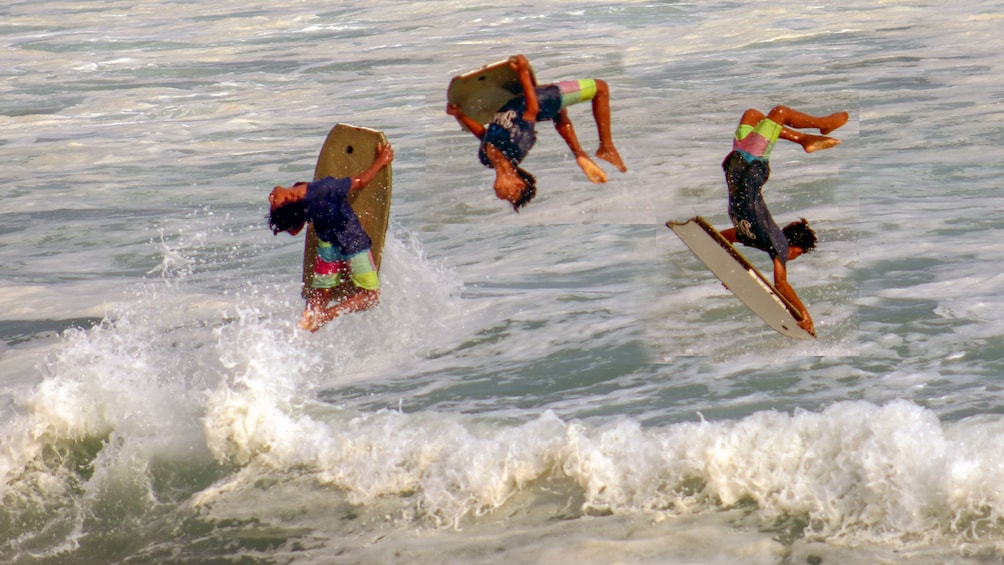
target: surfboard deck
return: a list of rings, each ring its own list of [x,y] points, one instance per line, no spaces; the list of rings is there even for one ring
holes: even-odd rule
[[[798,323],[802,318],[801,314],[789,301],[779,294],[772,284],[727,240],[702,217],[698,216],[681,223],[669,221],[665,223],[719,279],[722,283],[754,313],[775,330],[790,338],[808,340],[816,337],[799,327]]]
[[[495,113],[499,109],[514,96],[523,93],[518,73],[509,66],[510,59],[506,59],[454,77],[448,86],[447,99],[449,103],[457,104],[466,115],[483,124],[490,122]],[[531,77],[536,85],[535,75],[531,67]]]
[[[319,180],[328,176],[341,177],[354,177],[365,171],[374,161],[378,144],[387,142],[383,133],[378,130],[337,123],[330,131],[322,147],[315,167],[314,180]],[[372,241],[371,249],[375,266],[379,272],[385,239],[389,221],[392,190],[392,175],[391,164],[387,164],[370,183],[360,190],[350,193],[349,200],[365,231]],[[317,237],[311,224],[307,226],[303,265],[303,298],[309,297],[317,254]]]

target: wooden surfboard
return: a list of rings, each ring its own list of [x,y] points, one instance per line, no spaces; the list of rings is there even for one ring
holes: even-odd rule
[[[339,177],[354,177],[365,171],[374,161],[378,144],[387,142],[384,134],[377,130],[337,123],[329,133],[322,147],[315,167],[314,180],[319,180],[328,176]],[[391,164],[387,164],[377,175],[372,182],[360,190],[350,193],[349,200],[365,231],[372,241],[371,249],[375,266],[379,272],[389,219],[392,190],[392,175]],[[303,297],[307,298],[313,277],[316,256],[317,238],[312,225],[308,224],[303,263]]]
[[[779,294],[772,284],[713,227],[699,215],[683,223],[671,222],[666,224],[721,281],[724,285],[754,313],[775,330],[788,337],[806,340],[816,337],[797,325],[802,318],[801,314],[789,301]]]
[[[448,102],[457,104],[466,115],[483,124],[490,122],[495,113],[507,102],[516,95],[522,94],[522,88],[518,73],[509,66],[510,59],[505,59],[455,77],[450,82],[447,93]],[[535,75],[531,67],[531,77],[536,85]]]

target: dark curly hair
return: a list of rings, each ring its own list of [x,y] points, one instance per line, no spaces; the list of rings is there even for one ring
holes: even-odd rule
[[[284,231],[299,229],[304,225],[305,219],[306,205],[303,200],[289,202],[271,210],[267,217],[269,225],[272,230],[274,235]]]
[[[800,218],[798,222],[793,222],[783,228],[783,232],[790,246],[802,248],[803,252],[808,252],[815,248],[817,241],[817,237],[805,218]]]
[[[512,203],[513,210],[519,213],[519,209],[527,205],[536,195],[536,180],[534,176],[521,168],[516,167],[516,171],[525,184],[518,200]]]

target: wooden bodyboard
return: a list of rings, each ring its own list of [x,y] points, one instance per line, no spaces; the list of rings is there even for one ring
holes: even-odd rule
[[[383,133],[377,130],[337,123],[329,133],[322,147],[316,164],[314,176],[315,181],[329,176],[338,177],[355,177],[365,171],[374,161],[378,144],[387,142]],[[375,266],[380,271],[382,253],[389,221],[392,190],[392,175],[391,164],[387,164],[367,186],[349,194],[349,200],[365,231],[372,241],[371,249]],[[317,237],[311,224],[307,225],[303,267],[303,297],[307,297],[311,286],[317,254]]]
[[[447,99],[449,103],[457,104],[467,116],[482,124],[490,122],[496,112],[513,97],[523,93],[518,73],[509,66],[510,58],[484,66],[479,69],[454,77],[448,86]],[[537,83],[532,67],[530,71],[533,84]]]
[[[754,313],[774,329],[785,336],[797,339],[812,339],[816,337],[796,325],[802,318],[801,314],[789,301],[779,294],[772,284],[713,227],[699,215],[683,223],[671,222],[666,224],[719,279],[722,283]]]

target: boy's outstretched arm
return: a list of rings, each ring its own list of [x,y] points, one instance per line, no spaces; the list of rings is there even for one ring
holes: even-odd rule
[[[461,125],[473,133],[478,139],[482,139],[487,129],[480,123],[467,116],[458,105],[449,102],[447,105],[446,113],[455,117]]]
[[[778,292],[793,304],[800,312],[803,319],[797,323],[800,327],[815,336],[814,325],[810,314],[793,289],[787,280],[786,269],[785,265],[776,256],[773,260],[774,270],[774,285]]]
[[[352,179],[352,185],[350,190],[358,190],[364,187],[375,178],[379,171],[393,160],[394,155],[393,150],[389,143],[380,143],[376,149],[376,156],[373,163],[363,172]]]
[[[526,102],[526,109],[523,119],[529,122],[536,122],[539,111],[539,103],[536,94],[536,87],[530,74],[530,65],[527,58],[524,55],[520,54],[509,58],[509,66],[518,73],[521,85]]]

